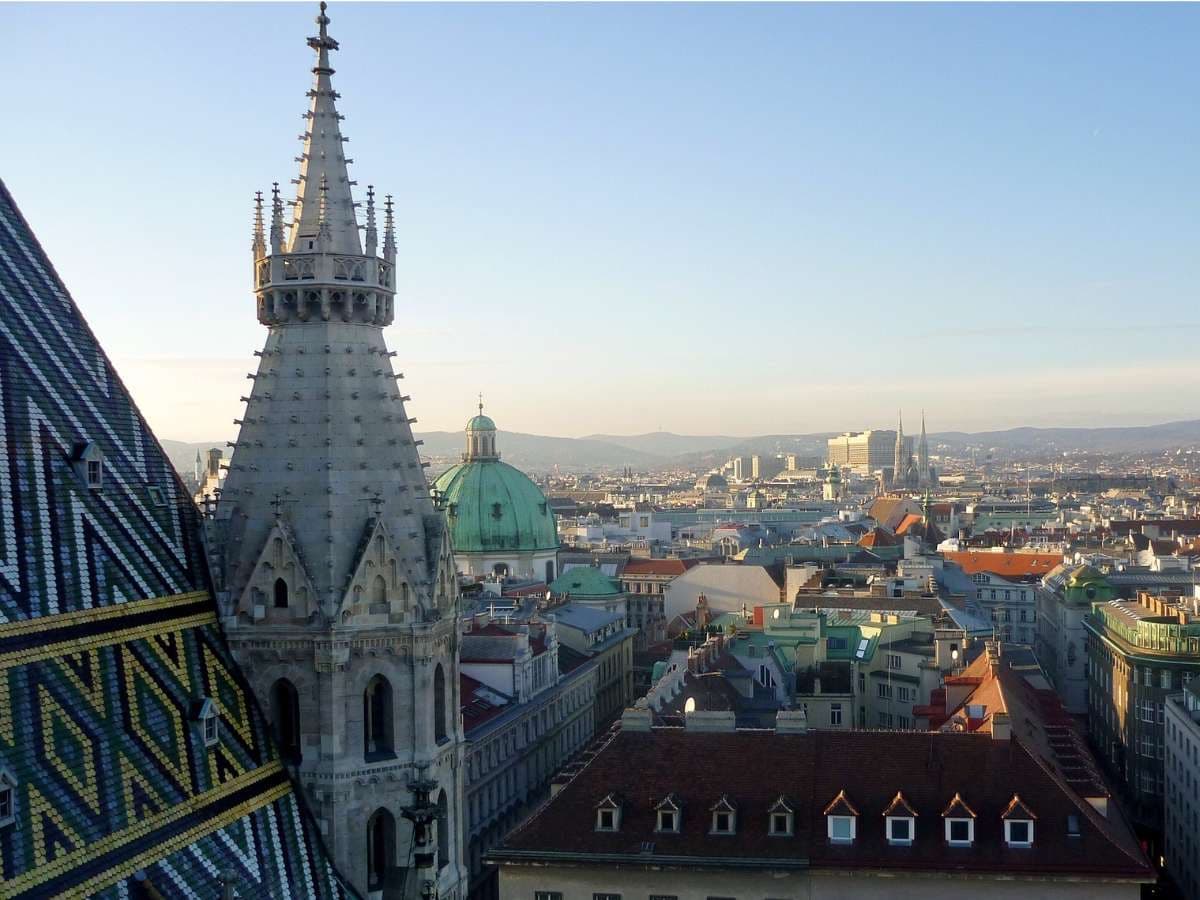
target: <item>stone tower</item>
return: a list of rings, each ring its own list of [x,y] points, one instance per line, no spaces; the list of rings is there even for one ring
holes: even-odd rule
[[[365,897],[462,896],[465,882],[461,848],[463,735],[460,722],[455,567],[443,518],[432,502],[417,446],[382,331],[394,318],[395,243],[391,200],[387,200],[382,247],[378,253],[374,190],[368,187],[364,235],[360,235],[331,79],[330,52],[336,49],[322,2],[318,35],[308,40],[316,55],[294,207],[287,223],[276,184],[267,233],[261,194],[257,197],[252,247],[257,316],[268,332],[250,393],[211,532],[228,642],[275,730],[276,737],[317,818],[337,866]]]
[[[894,489],[905,487],[908,471],[908,457],[906,452],[902,420],[902,412],[898,416],[898,424],[894,449],[893,475],[892,484]]]
[[[928,445],[924,413],[922,409],[921,422],[921,430],[918,448],[917,462],[918,474],[918,486],[922,488],[928,488],[931,483]]]

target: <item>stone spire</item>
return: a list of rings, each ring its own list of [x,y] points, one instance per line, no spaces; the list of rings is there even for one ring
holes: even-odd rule
[[[270,231],[271,254],[277,254],[282,253],[284,228],[283,206],[280,194],[278,181],[272,184],[272,211]]]
[[[260,259],[266,255],[266,249],[264,229],[263,202],[263,196],[261,191],[257,191],[255,195],[255,205],[252,246],[253,255],[255,260]]]
[[[347,166],[350,161],[344,156],[343,143],[348,140],[340,132],[341,115],[336,110],[335,102],[339,95],[333,90],[331,80],[334,70],[330,65],[329,52],[338,49],[338,42],[326,33],[330,19],[325,15],[326,5],[323,1],[316,21],[320,33],[307,42],[317,52],[313,88],[309,91],[310,107],[306,114],[307,128],[302,137],[304,143],[300,161],[297,196],[287,250],[291,252],[304,251],[307,240],[315,240],[318,234],[322,183],[327,185],[327,219],[330,231],[330,250],[337,253],[358,254],[362,252]]]
[[[921,418],[921,430],[918,447],[918,473],[920,486],[924,487],[928,487],[929,481],[929,455],[924,412],[922,409]]]
[[[377,236],[374,194],[374,185],[368,185],[367,194],[367,215],[364,250],[367,256],[375,256],[377,243]]]
[[[393,200],[392,195],[388,194],[385,198],[385,231],[383,247],[384,258],[390,263],[394,263],[396,256],[396,249],[394,225],[393,210]]]
[[[906,455],[904,451],[904,437],[902,419],[902,411],[898,411],[898,422],[897,435],[894,450],[893,485],[899,486],[903,484],[906,476]]]

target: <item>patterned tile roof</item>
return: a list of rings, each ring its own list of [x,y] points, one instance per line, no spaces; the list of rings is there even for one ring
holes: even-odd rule
[[[268,727],[224,645],[204,561],[198,515],[182,485],[4,186],[0,181],[0,765],[15,781],[15,822],[0,826],[0,897],[128,897],[134,880],[143,879],[165,897],[219,897],[219,873],[229,872],[240,897],[340,897],[346,894],[270,740]],[[195,716],[207,697],[218,722],[213,736]]]

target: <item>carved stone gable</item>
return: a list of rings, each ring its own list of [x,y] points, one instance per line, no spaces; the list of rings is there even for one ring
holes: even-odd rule
[[[238,602],[236,613],[241,621],[251,623],[282,624],[308,620],[319,613],[318,599],[302,560],[286,527],[281,520],[277,520],[269,532],[247,583]]]
[[[368,621],[407,622],[412,620],[417,597],[404,569],[399,564],[400,557],[383,518],[373,517],[368,523],[359,546],[354,571],[341,602],[338,614],[343,623]]]

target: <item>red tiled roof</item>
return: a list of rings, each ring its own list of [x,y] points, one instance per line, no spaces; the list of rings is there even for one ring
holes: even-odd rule
[[[1018,552],[992,553],[994,552],[966,551],[948,551],[941,553],[945,559],[957,563],[968,575],[983,572],[995,574],[1006,578],[1041,577],[1062,563],[1062,555]]]
[[[933,872],[952,868],[977,873],[1028,873],[1153,881],[1154,874],[1136,844],[1118,839],[1111,831],[1125,825],[1105,819],[1016,741],[995,740],[984,734],[820,730],[788,735],[760,729],[723,733],[698,733],[676,728],[657,728],[650,732],[622,731],[492,855],[501,863],[535,862],[548,858],[592,860],[602,854],[606,866],[627,858],[632,865],[653,865],[656,856],[692,858],[730,869],[760,861],[795,859],[798,868],[845,870],[852,867]],[[1015,793],[1032,798],[1042,823],[1032,847],[1018,850],[1005,845],[1002,815]],[[973,845],[947,853],[940,816],[959,793],[977,815]],[[853,843],[838,846],[828,841],[823,809],[843,790],[862,814]],[[900,790],[919,817],[913,844],[900,850],[888,845],[882,813]],[[769,810],[779,796],[784,784],[795,807],[795,834],[789,838],[768,837]],[[712,837],[707,809],[724,794],[738,805],[738,833]],[[596,832],[594,805],[612,791],[626,798],[619,832]],[[655,801],[674,792],[682,808],[679,834],[656,832]],[[770,778],[746,760],[771,760]],[[1067,836],[1067,816],[1078,821],[1080,836]],[[683,760],[704,760],[704,765],[681,765]]]
[[[624,567],[621,572],[622,577],[633,575],[679,576],[698,563],[698,560],[688,559],[631,559]]]

